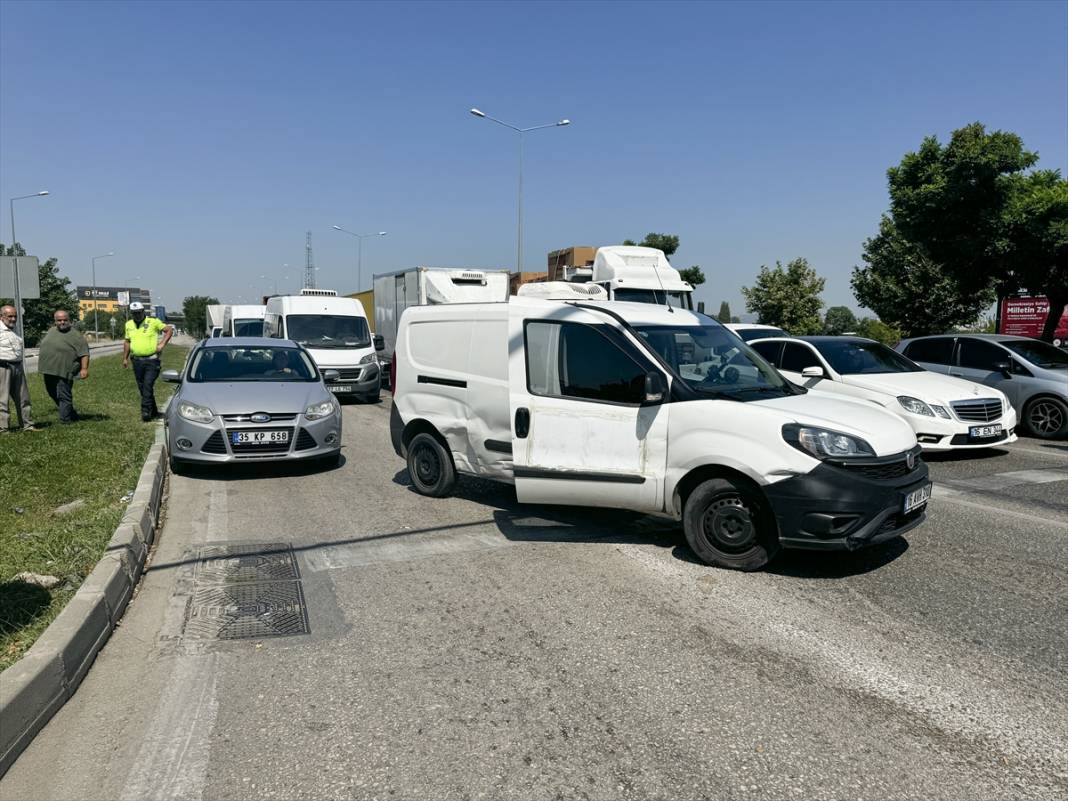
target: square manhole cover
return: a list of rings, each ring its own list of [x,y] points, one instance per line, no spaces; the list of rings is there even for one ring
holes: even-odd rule
[[[304,596],[300,581],[276,581],[272,582],[246,582],[217,585],[197,585],[188,613],[185,630],[186,637],[222,640],[305,634],[310,631]]]
[[[206,583],[233,583],[300,579],[299,570],[290,545],[286,543],[250,543],[244,544],[206,546],[199,549],[194,581],[199,585]]]

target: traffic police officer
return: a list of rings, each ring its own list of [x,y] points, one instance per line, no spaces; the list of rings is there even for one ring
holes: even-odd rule
[[[154,385],[160,371],[160,354],[173,335],[173,328],[156,318],[146,316],[144,304],[134,301],[128,307],[133,319],[126,321],[123,354],[123,368],[128,367],[132,356],[134,373],[141,398],[141,420],[146,421],[154,419],[159,413],[155,402]],[[163,339],[158,338],[162,331]]]

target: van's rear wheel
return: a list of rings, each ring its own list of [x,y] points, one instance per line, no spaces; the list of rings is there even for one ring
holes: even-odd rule
[[[443,497],[450,494],[456,482],[456,473],[450,454],[437,438],[428,433],[419,433],[412,439],[407,448],[407,464],[411,482],[418,493],[432,497]]]
[[[710,479],[698,485],[688,497],[683,512],[684,531],[688,544],[701,560],[709,564],[731,569],[750,571],[763,568],[779,550],[774,524],[766,504],[757,491],[741,483],[725,479]]]

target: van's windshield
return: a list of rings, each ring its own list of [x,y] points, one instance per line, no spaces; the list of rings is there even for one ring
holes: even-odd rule
[[[658,289],[618,288],[614,289],[613,298],[618,301],[648,303],[692,310],[692,300],[690,292],[674,291],[667,291]]]
[[[310,349],[352,348],[367,347],[372,343],[366,318],[349,315],[287,315],[286,320],[286,331],[288,338]]]
[[[264,319],[248,318],[249,319],[237,319],[233,321],[234,337],[263,337]]]
[[[798,394],[804,390],[790,383],[760,356],[721,326],[635,326],[638,333],[695,392],[745,401]]]

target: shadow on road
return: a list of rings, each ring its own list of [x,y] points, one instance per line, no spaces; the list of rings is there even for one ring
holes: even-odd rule
[[[201,465],[193,464],[182,465],[181,477],[195,480],[250,481],[265,478],[297,477],[331,472],[344,466],[346,460],[343,455],[337,464],[320,462],[315,459],[283,460],[270,462],[210,464]]]

